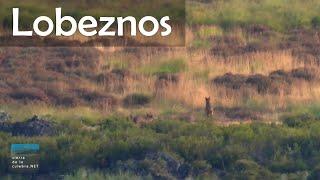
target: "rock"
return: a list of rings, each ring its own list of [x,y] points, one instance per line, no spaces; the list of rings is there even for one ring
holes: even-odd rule
[[[41,118],[37,116],[35,116],[30,119],[24,122],[18,122],[13,124],[12,127],[11,131],[14,136],[51,136],[56,134],[57,133],[57,129],[55,123],[49,121],[45,119]]]
[[[7,113],[3,111],[0,111],[0,131],[9,132],[11,132],[12,125],[9,122],[11,118],[11,116]]]
[[[7,113],[3,111],[0,111],[0,124],[2,122],[6,122],[10,120],[11,118],[11,116]]]
[[[10,133],[12,129],[12,124],[7,122],[0,122],[0,131],[1,131],[5,132]]]

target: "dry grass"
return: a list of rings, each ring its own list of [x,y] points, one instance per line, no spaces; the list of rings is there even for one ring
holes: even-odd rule
[[[195,67],[194,70],[201,71],[209,71],[209,77],[212,78],[216,77],[217,75],[221,75],[227,73],[246,74],[267,74],[273,71],[281,69],[284,70],[289,70],[305,66],[304,62],[299,62],[292,54],[290,51],[266,52],[260,52],[252,53],[224,58],[217,56],[210,55],[210,53],[205,51],[201,51],[191,55],[190,58],[190,66]]]
[[[261,109],[275,113],[283,111],[292,104],[309,104],[320,100],[320,85],[315,81],[310,82],[300,81],[292,85],[290,93],[286,93],[286,85],[276,94],[259,94],[252,88],[233,90],[212,84],[212,80],[227,73],[250,75],[258,74],[267,75],[271,72],[278,70],[288,71],[301,67],[312,67],[316,69],[316,74],[320,77],[318,65],[313,61],[308,61],[302,58],[298,58],[290,49],[264,50],[253,52],[244,52],[227,56],[221,56],[214,54],[210,48],[202,48],[196,49],[192,47],[182,48],[137,48],[98,47],[90,50],[81,50],[76,48],[62,53],[53,48],[48,50],[9,48],[0,52],[0,62],[2,66],[0,84],[0,90],[4,93],[0,96],[1,102],[10,103],[12,99],[7,95],[22,84],[28,88],[35,88],[44,92],[43,96],[48,104],[53,106],[62,105],[55,103],[54,98],[69,101],[76,106],[90,106],[94,108],[100,108],[94,103],[83,98],[81,92],[85,92],[91,95],[97,94],[101,97],[113,96],[121,102],[112,108],[107,107],[100,110],[107,112],[117,112],[127,114],[134,112],[151,112],[159,113],[173,111],[181,112],[198,111],[204,107],[204,97],[211,96],[214,106],[239,107],[247,107],[253,109]],[[188,43],[198,39],[212,41],[211,45],[216,45],[216,37],[227,35],[216,27],[201,26],[199,32],[195,31],[190,28],[186,30]],[[145,107],[133,108],[127,108],[121,103],[126,96],[135,93],[147,94],[152,96],[152,102]],[[160,73],[176,74],[179,78],[178,83],[173,83],[161,88],[156,86]],[[230,44],[241,41],[244,45],[253,39],[241,30],[237,29],[230,32],[235,39],[231,38]],[[128,75],[112,74],[112,70],[129,71]],[[22,93],[21,97],[22,100],[26,96]],[[99,77],[107,78],[99,81]],[[62,56],[65,52],[68,56]],[[36,98],[39,102],[42,98]]]
[[[172,84],[159,90],[155,85],[157,77],[151,74],[146,74],[138,79],[126,81],[127,87],[121,95],[123,97],[128,94],[137,92],[150,93],[155,95],[155,101],[163,102],[164,101],[170,103],[174,102],[183,104],[187,107],[194,109],[203,108],[204,102],[204,97],[211,96],[215,104],[226,106],[241,106],[248,105],[248,102],[256,102],[264,105],[268,109],[276,111],[283,109],[289,104],[302,102],[301,103],[314,101],[318,101],[320,96],[319,85],[316,83],[302,82],[294,86],[290,94],[282,92],[278,94],[266,94],[262,95],[250,90],[233,91],[226,88],[211,85],[210,80],[218,76],[231,72],[231,73],[248,75],[251,74],[262,74],[266,75],[274,71],[281,69],[287,71],[301,67],[315,67],[316,64],[305,63],[293,56],[290,50],[251,53],[223,58],[219,56],[213,56],[208,50],[201,50],[189,52],[182,49],[171,49],[161,53],[152,53],[153,50],[148,48],[138,51],[138,56],[128,53],[125,54],[117,52],[112,55],[114,60],[118,57],[124,61],[125,57],[130,57],[130,61],[126,60],[127,67],[134,71],[140,69],[154,67],[158,67],[161,62],[167,62],[178,57],[184,57],[188,67],[186,71],[179,73],[180,79],[179,84]],[[153,108],[158,108],[155,102],[154,101]]]

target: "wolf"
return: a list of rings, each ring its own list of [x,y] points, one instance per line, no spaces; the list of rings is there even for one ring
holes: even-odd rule
[[[213,111],[210,100],[212,98],[208,97],[205,97],[205,104],[206,102],[205,106],[205,110],[207,117],[209,117],[213,116]]]

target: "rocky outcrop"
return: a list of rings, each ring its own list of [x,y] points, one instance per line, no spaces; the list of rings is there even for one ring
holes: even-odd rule
[[[11,130],[13,135],[18,136],[49,136],[53,135],[57,133],[57,130],[54,123],[47,120],[38,116],[35,116],[30,119],[24,122],[18,122],[13,125]]]
[[[0,123],[3,122],[8,122],[11,118],[11,116],[7,113],[3,111],[0,111]]]
[[[0,124],[0,131],[10,133],[14,136],[30,136],[28,137],[35,136],[51,136],[57,134],[57,125],[54,123],[46,119],[42,118],[38,116],[34,116],[26,121],[20,122],[16,122],[14,123],[6,121],[1,121]]]
[[[0,131],[7,132],[11,132],[12,125],[9,122],[11,118],[11,116],[7,113],[3,111],[0,111]]]

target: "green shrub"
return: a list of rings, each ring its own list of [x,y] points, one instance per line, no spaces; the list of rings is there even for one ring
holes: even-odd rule
[[[196,161],[195,161],[192,163],[193,171],[196,175],[198,175],[202,174],[206,172],[209,172],[211,168],[212,168],[210,164],[204,160],[198,160]]]
[[[307,169],[307,165],[301,160],[279,160],[281,161],[276,161],[272,162],[272,164],[270,168],[273,172],[287,173],[291,173],[301,171],[303,171]]]
[[[292,116],[285,117],[283,122],[285,122],[283,123],[290,127],[300,127],[308,124],[306,123],[309,122],[315,118],[312,114],[304,113],[306,114],[300,114]]]
[[[317,17],[312,18],[311,23],[314,28],[320,28],[320,16],[315,16]]]
[[[320,165],[317,165],[314,169],[310,174],[308,178],[308,180],[319,180],[320,178]]]
[[[105,120],[101,123],[101,129],[111,131],[120,131],[124,130],[133,129],[135,127],[133,122],[125,118],[121,118],[117,117],[118,118],[109,118]]]
[[[45,174],[49,173],[66,174],[68,178],[78,179],[121,178],[118,173],[109,175],[109,171],[116,172],[121,168],[117,165],[119,161],[124,162],[122,167],[126,169],[130,163],[138,169],[143,169],[145,174],[157,175],[175,176],[173,170],[169,168],[171,163],[190,164],[194,176],[214,177],[215,172],[223,172],[225,179],[276,179],[281,174],[297,174],[303,171],[311,172],[310,178],[315,177],[319,170],[320,152],[319,148],[320,142],[319,137],[320,121],[314,120],[305,122],[301,116],[293,115],[290,117],[301,122],[283,125],[249,124],[235,126],[219,127],[210,122],[200,122],[193,124],[172,120],[157,121],[141,126],[135,124],[127,118],[110,117],[98,124],[100,128],[89,130],[81,128],[65,128],[60,136],[44,137],[24,137],[12,136],[6,133],[0,133],[0,179],[8,173],[7,163],[10,156],[9,148],[11,143],[40,143],[40,172]],[[159,152],[163,152],[171,155],[158,159],[151,155]],[[94,170],[84,170],[76,171],[81,167]],[[100,168],[107,171],[95,171]],[[70,121],[78,121],[70,117]],[[14,180],[19,178],[11,176]],[[313,113],[314,109],[309,111]]]
[[[78,170],[73,174],[70,174],[64,177],[64,180],[100,180],[104,179],[113,180],[138,180],[142,178],[140,177],[128,172],[121,172],[113,174],[109,173],[106,173],[102,171],[88,170],[83,168]]]
[[[234,166],[235,166],[235,170],[234,175],[235,179],[275,179],[276,177],[271,172],[266,169],[263,168],[258,164],[254,161],[245,159],[242,159],[237,161],[236,162]]]
[[[158,133],[168,134],[169,133],[174,133],[175,131],[180,129],[184,123],[182,122],[171,120],[173,121],[167,120],[163,121],[156,121],[156,122],[151,124],[150,127],[153,130]]]

